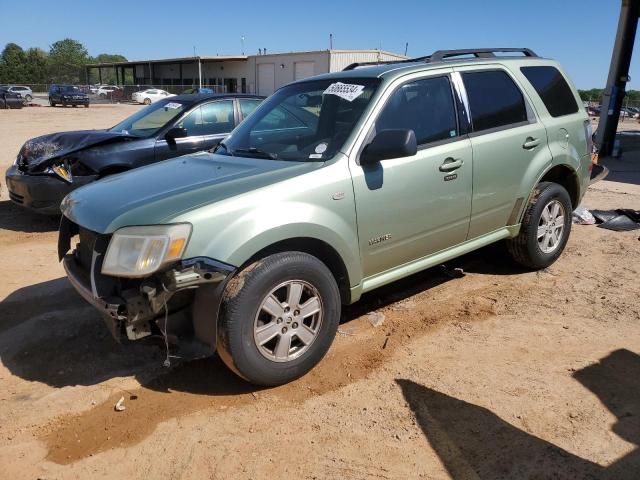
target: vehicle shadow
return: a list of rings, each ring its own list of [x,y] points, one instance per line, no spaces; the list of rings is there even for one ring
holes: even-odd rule
[[[524,431],[502,419],[488,409],[461,400],[405,379],[397,379],[398,383],[408,404],[431,447],[436,451],[452,478],[456,480],[477,479],[521,479],[525,478],[584,479],[636,479],[640,470],[640,449],[635,449],[611,465],[605,467],[575,455],[549,442]],[[626,350],[618,350],[596,364],[575,373],[575,378],[597,395],[600,399],[618,419],[613,431],[628,441],[639,446],[640,424],[640,356]]]
[[[158,338],[121,346],[113,338],[104,324],[100,315],[76,293],[64,277],[17,290],[0,303],[0,360],[14,374],[26,380],[41,382],[57,388],[74,385],[93,385],[114,377],[135,375],[147,388],[162,391],[174,390],[206,395],[231,395],[256,389],[232,374],[216,356],[190,361],[175,361],[177,365],[168,371],[162,367],[165,356],[164,343]],[[363,315],[455,279],[448,266],[429,269],[364,295],[359,302],[344,309],[341,323],[345,324]],[[519,268],[496,265],[490,254],[467,255],[456,260],[454,264],[464,269],[467,265],[475,271],[489,273],[518,274]]]
[[[59,218],[57,217],[42,215],[32,212],[15,204],[11,200],[0,201],[0,229],[18,232],[31,233],[51,232],[58,230],[59,222]]]

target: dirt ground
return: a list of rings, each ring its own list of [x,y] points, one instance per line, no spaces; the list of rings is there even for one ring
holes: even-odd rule
[[[381,289],[346,310],[336,342],[323,362],[312,373],[288,386],[259,391],[232,376],[216,357],[163,368],[164,352],[158,347],[143,345],[125,348],[115,344],[97,314],[70,287],[56,258],[56,223],[23,211],[9,203],[3,179],[0,210],[0,479],[72,478],[271,479],[290,477],[309,479],[447,479],[640,478],[640,231],[616,233],[591,226],[574,226],[567,249],[558,262],[542,272],[522,272],[505,261],[497,245]],[[114,104],[87,109],[35,108],[0,112],[0,168],[8,168],[24,140],[45,132],[110,126],[139,107]],[[591,208],[640,208],[640,185],[622,181],[604,181],[590,188],[583,204]],[[372,311],[385,315],[384,325],[374,328],[367,320]],[[120,396],[128,408],[122,413],[113,410]],[[463,268],[464,276],[455,275],[453,267]]]

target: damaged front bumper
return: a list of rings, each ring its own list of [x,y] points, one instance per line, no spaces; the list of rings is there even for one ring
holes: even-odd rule
[[[36,212],[48,215],[60,215],[60,201],[73,190],[98,179],[98,175],[79,176],[75,177],[73,183],[68,183],[54,175],[40,174],[35,175],[23,172],[15,164],[6,171],[6,182],[10,199],[15,203]]]
[[[124,279],[102,275],[100,271],[102,263],[103,251],[108,243],[108,237],[95,236],[89,256],[79,247],[68,255],[63,245],[59,250],[65,271],[70,282],[82,297],[101,312],[107,326],[115,338],[121,342],[133,341],[152,335],[166,335],[174,343],[194,340],[207,346],[211,352],[215,350],[217,338],[217,316],[226,284],[235,271],[235,267],[206,257],[186,259],[161,272],[156,273],[144,279]],[[62,219],[59,244],[64,245],[73,233],[65,224],[66,217]],[[87,234],[80,231],[80,244],[87,243]]]

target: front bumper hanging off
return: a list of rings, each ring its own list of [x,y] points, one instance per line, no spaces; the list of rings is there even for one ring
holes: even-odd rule
[[[222,299],[222,295],[227,282],[235,271],[235,267],[204,257],[197,257],[181,261],[170,269],[140,280],[123,282],[124,279],[106,278],[97,270],[102,261],[96,261],[97,255],[93,256],[91,271],[84,270],[75,253],[63,256],[62,262],[70,283],[83,298],[101,312],[107,326],[117,341],[137,340],[155,333],[173,332],[177,338],[189,336],[215,350],[217,335],[217,315]],[[179,320],[169,325],[163,322],[170,316]],[[110,291],[109,295],[101,295],[101,291]]]

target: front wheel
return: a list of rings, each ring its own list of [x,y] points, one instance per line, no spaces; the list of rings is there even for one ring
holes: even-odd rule
[[[149,98],[145,98],[143,103],[146,105],[150,105],[151,104],[151,100]]]
[[[218,333],[218,351],[225,364],[241,377],[252,383],[263,386],[276,386],[295,380],[310,371],[326,354],[336,334],[341,312],[340,294],[335,280],[329,269],[317,258],[301,252],[286,252],[272,255],[251,264],[232,279],[226,287],[220,314]]]
[[[547,182],[541,182],[537,186],[526,210],[518,236],[507,242],[509,252],[515,261],[526,268],[535,269],[540,269],[548,267],[556,261],[564,249],[568,240],[571,229],[571,220],[572,206],[570,198],[566,190],[559,184]]]
[[[56,105],[55,101],[54,103],[53,101],[50,97],[49,99],[49,103],[51,107],[55,107]]]
[[[33,99],[31,95],[27,94],[25,97],[26,102],[29,103],[33,100],[31,99]]]

